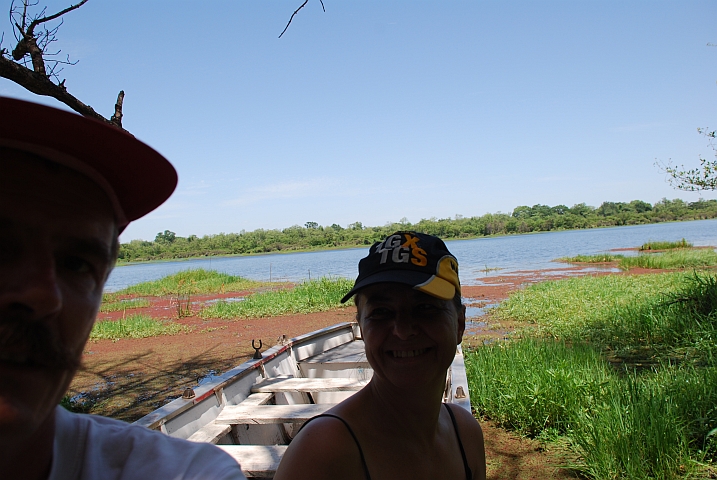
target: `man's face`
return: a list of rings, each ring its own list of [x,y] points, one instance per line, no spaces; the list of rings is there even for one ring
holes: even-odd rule
[[[111,207],[105,193],[90,180],[74,171],[15,150],[0,148],[0,444],[29,436],[51,417],[52,411],[66,391],[77,368],[101,301],[103,285],[113,265],[112,245],[116,229]]]

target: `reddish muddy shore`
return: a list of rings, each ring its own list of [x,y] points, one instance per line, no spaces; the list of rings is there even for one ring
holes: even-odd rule
[[[133,421],[179,396],[187,386],[194,386],[249,359],[254,352],[252,341],[261,339],[265,349],[275,344],[282,334],[289,338],[338,323],[353,320],[355,313],[353,306],[320,313],[292,315],[278,317],[226,320],[201,318],[195,315],[207,301],[245,295],[250,292],[231,292],[223,294],[196,296],[191,297],[193,315],[178,319],[176,307],[169,298],[149,297],[150,307],[132,309],[130,313],[144,313],[156,318],[172,319],[191,328],[191,332],[143,339],[104,340],[88,342],[83,355],[84,367],[72,383],[69,394],[80,402],[85,401],[91,412],[129,421]],[[569,463],[560,451],[544,451],[541,443],[521,438],[485,422],[485,434],[489,471],[488,478],[492,480],[517,479],[576,478],[570,472],[558,467]],[[599,275],[608,273],[566,265],[562,268],[529,272],[515,272],[510,275],[494,276],[478,279],[479,285],[463,287],[463,293],[470,310],[477,311],[497,304],[511,292],[527,284],[584,274]],[[484,341],[508,335],[516,325],[495,318],[489,313],[469,320],[464,346],[481,345]],[[121,318],[122,312],[99,313],[98,320]]]

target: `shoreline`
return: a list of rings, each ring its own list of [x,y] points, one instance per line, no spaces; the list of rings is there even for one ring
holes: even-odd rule
[[[171,262],[178,262],[196,260],[231,258],[238,257],[248,257],[283,254],[304,253],[359,249],[365,249],[369,245],[357,245],[353,246],[348,245],[344,246],[320,247],[302,249],[278,250],[268,252],[212,255],[203,255],[187,257],[177,257],[123,262],[117,261],[115,268],[127,266]],[[446,242],[519,236],[545,234],[556,232],[583,231],[601,229],[632,227],[647,225],[652,225],[701,221],[717,221],[714,217],[709,219],[672,220],[668,221],[644,223],[629,225],[608,225],[583,228],[577,228],[569,229],[561,228],[545,231],[539,231],[493,234],[489,235],[441,238]]]

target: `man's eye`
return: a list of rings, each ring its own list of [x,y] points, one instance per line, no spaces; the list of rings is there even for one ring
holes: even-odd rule
[[[63,263],[65,268],[73,272],[78,273],[86,273],[90,272],[92,268],[89,262],[88,262],[82,258],[74,256],[70,256],[65,258]]]
[[[389,315],[390,314],[390,310],[386,308],[375,308],[370,311],[370,316],[373,317],[384,317]]]

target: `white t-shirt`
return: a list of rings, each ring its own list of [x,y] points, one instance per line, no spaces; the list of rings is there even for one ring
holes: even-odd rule
[[[139,426],[100,416],[70,413],[59,405],[56,409],[56,425],[52,466],[49,480],[195,480],[213,479],[228,480],[245,479],[237,462],[230,456],[211,444],[191,442],[171,437]]]

